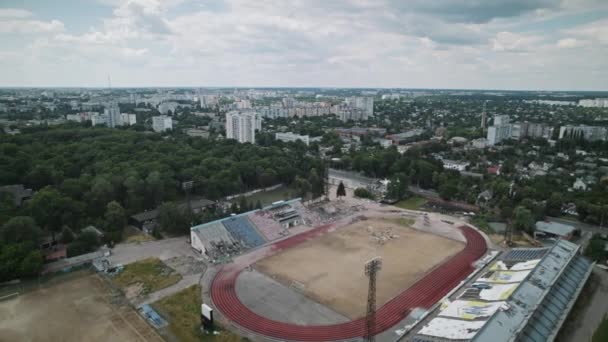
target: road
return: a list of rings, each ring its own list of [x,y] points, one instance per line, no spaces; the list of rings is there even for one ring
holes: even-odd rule
[[[571,319],[576,319],[577,323],[575,328],[571,330],[570,334],[564,336],[563,341],[580,342],[590,341],[594,331],[597,329],[602,319],[608,312],[608,272],[595,266],[594,273],[599,282],[599,285],[593,294],[588,307],[576,317],[572,317]]]
[[[139,243],[119,244],[112,250],[112,254],[108,259],[113,264],[127,264],[144,259],[153,257],[165,260],[175,257],[184,256],[192,256],[196,258],[201,258],[192,249],[188,241],[187,237],[179,237],[173,238]]]

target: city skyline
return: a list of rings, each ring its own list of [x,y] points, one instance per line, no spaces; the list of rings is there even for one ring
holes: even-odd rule
[[[507,1],[499,4],[464,0],[428,2],[420,1],[408,2],[407,7],[396,1],[358,1],[254,2],[231,0],[218,2],[198,1],[115,0],[46,2],[9,0],[0,5],[0,35],[4,43],[0,55],[1,87],[108,87],[108,74],[114,87],[277,87],[459,89],[608,91],[608,72],[605,60],[608,53],[608,3],[596,0],[562,0]]]

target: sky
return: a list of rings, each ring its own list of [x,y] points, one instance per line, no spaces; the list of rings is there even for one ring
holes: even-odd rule
[[[110,79],[113,87],[187,86],[192,87],[352,87],[547,90],[608,90],[608,0],[161,0],[1,0],[0,5],[0,86],[105,87]]]

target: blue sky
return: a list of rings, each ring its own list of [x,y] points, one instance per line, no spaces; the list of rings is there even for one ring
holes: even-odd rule
[[[3,0],[0,4],[0,86],[105,86],[109,74],[114,86],[237,86],[378,87],[513,89],[582,90],[608,90],[608,0],[255,0],[63,0],[47,1],[25,0]]]

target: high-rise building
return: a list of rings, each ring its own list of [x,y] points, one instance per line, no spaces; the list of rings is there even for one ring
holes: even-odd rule
[[[356,109],[361,110],[362,116],[358,119],[363,120],[367,120],[369,116],[373,116],[374,112],[373,106],[374,102],[374,97],[350,97],[345,99],[345,102],[348,107]]]
[[[491,146],[497,144],[506,139],[511,138],[511,133],[512,125],[508,124],[502,125],[496,125],[488,127],[487,137],[488,143]]]
[[[494,117],[494,125],[496,126],[501,125],[505,125],[510,123],[510,119],[508,115],[497,115],[495,116]]]
[[[136,124],[136,114],[121,113],[121,121],[123,126],[130,126]]]
[[[578,139],[578,138],[590,141],[603,140],[608,140],[608,127],[596,126],[578,125],[580,126],[566,125],[561,127],[560,126],[559,139],[570,138]]]
[[[120,110],[118,104],[115,102],[110,102],[112,103],[108,104],[104,110],[104,115],[106,118],[106,125],[111,128],[117,127],[122,125],[121,116]]]
[[[226,139],[234,139],[241,143],[255,143],[255,133],[256,127],[261,130],[261,122],[258,124],[257,120],[259,116],[256,112],[250,112],[233,111],[226,113]]]
[[[163,132],[168,130],[172,130],[172,121],[171,117],[162,115],[160,116],[156,116],[152,117],[152,127],[155,132]]]

